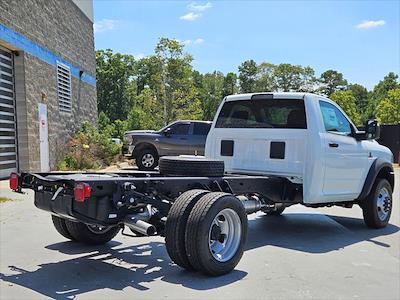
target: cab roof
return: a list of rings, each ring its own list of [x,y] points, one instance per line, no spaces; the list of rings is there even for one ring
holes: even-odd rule
[[[225,101],[247,100],[252,99],[285,99],[303,99],[307,95],[314,96],[318,96],[324,98],[326,97],[310,93],[300,92],[261,92],[259,93],[250,93],[240,94],[230,95],[226,97]]]

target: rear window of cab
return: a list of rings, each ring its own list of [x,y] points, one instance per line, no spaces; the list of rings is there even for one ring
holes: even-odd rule
[[[216,128],[276,128],[299,129],[307,129],[306,115],[305,112],[304,101],[300,99],[270,99],[256,100],[244,100],[225,102],[221,110],[215,125]]]

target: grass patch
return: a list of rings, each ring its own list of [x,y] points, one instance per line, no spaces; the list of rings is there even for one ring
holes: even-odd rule
[[[6,197],[1,197],[0,195],[0,203],[9,202],[7,201],[12,201],[14,200]]]

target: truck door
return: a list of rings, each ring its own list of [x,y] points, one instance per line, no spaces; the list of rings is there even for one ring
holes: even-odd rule
[[[351,136],[353,126],[341,110],[333,104],[322,100],[319,102],[325,129],[322,140],[323,154],[324,177],[323,182],[323,197],[326,202],[337,201],[341,201],[355,199],[360,192],[369,166],[367,153],[363,148],[361,143]]]
[[[190,126],[190,122],[178,122],[173,124],[164,132],[164,136],[160,140],[160,146],[162,150],[163,155],[174,155],[191,154],[190,144],[188,145],[189,132]]]

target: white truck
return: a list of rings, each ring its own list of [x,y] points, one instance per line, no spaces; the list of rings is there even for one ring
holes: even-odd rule
[[[181,267],[215,276],[227,273],[236,266],[243,254],[247,231],[247,214],[262,211],[268,215],[279,216],[286,207],[297,204],[313,207],[320,207],[337,205],[350,208],[354,205],[361,205],[366,225],[372,228],[381,228],[388,224],[392,207],[392,192],[394,188],[393,157],[389,149],[378,144],[375,139],[379,138],[379,124],[373,119],[366,124],[365,132],[360,132],[336,103],[322,96],[304,93],[256,93],[227,96],[222,102],[217,112],[206,142],[205,157],[192,156],[164,157],[160,159],[159,172],[145,173],[32,173],[10,174],[10,187],[19,193],[23,187],[35,190],[35,206],[51,213],[54,226],[61,235],[74,241],[92,244],[101,244],[109,241],[122,229],[122,233],[127,235],[124,229],[128,228],[135,235],[165,235],[167,250],[172,260]]]

